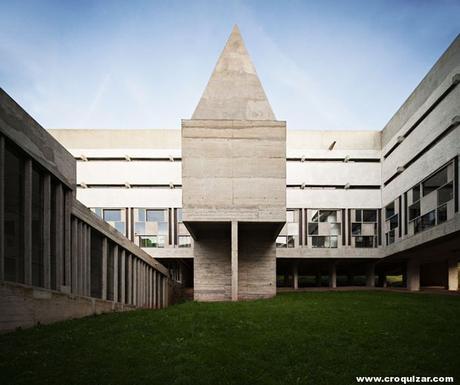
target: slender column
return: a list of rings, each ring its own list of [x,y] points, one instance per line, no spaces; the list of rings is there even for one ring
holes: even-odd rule
[[[77,282],[78,272],[77,268],[78,242],[78,221],[75,217],[72,220],[72,235],[71,239],[72,239],[71,253],[72,267],[71,269],[72,273],[71,286],[71,290],[72,294],[77,294]]]
[[[53,231],[55,235],[55,248],[54,252],[55,258],[55,277],[52,278],[56,280],[55,281],[56,290],[60,291],[63,280],[63,274],[64,246],[64,215],[63,204],[64,206],[63,188],[61,183],[57,183],[55,187],[55,202],[51,203],[55,205],[55,221],[54,219],[55,227],[50,231]]]
[[[119,268],[118,270],[119,264],[119,260],[118,245],[114,244],[116,245],[113,248],[113,261],[114,265],[113,276],[113,298],[114,302],[119,302],[118,290],[119,282],[119,278],[118,280],[119,274]]]
[[[107,271],[108,243],[107,238],[103,237],[102,248],[102,298],[103,300],[107,300]]]
[[[371,262],[367,265],[366,274],[366,286],[369,287],[375,287],[375,264]]]
[[[127,284],[127,299],[126,299],[128,304],[133,304],[133,298],[132,291],[133,286],[132,282],[133,282],[132,276],[133,272],[132,265],[132,256],[130,253],[128,256],[128,270],[127,279],[128,277]]]
[[[71,255],[72,251],[71,240],[71,213],[72,209],[73,197],[72,191],[66,191],[64,198],[65,200],[64,207],[64,266],[65,282],[65,291],[69,292],[71,284]]]
[[[42,232],[43,248],[43,256],[44,288],[49,289],[51,288],[51,252],[50,248],[51,246],[50,242],[51,210],[51,177],[49,174],[45,174],[43,180],[43,210],[42,214],[43,222]]]
[[[0,134],[0,281],[4,281],[4,269],[5,253],[4,232],[5,210],[5,176],[5,141],[4,137]]]
[[[331,261],[329,267],[329,287],[332,288],[336,288],[336,263],[335,261]]]
[[[232,301],[238,301],[238,221],[232,221],[231,224],[231,271],[232,275],[231,284],[232,282],[231,291],[231,295]]]
[[[137,278],[137,268],[138,262],[137,258],[133,256],[133,305],[137,306],[138,305],[137,294],[137,285],[138,287]]]
[[[24,254],[24,283],[27,285],[32,285],[32,162],[29,158],[25,161],[24,180],[24,242],[23,246]]]
[[[91,228],[92,227],[88,226],[87,231],[87,295],[91,297]]]
[[[78,222],[78,233],[77,231],[78,236],[77,240],[78,244],[77,263],[77,291],[78,295],[82,295],[83,293],[83,285],[84,265],[84,261],[83,238],[83,223],[79,221]]]
[[[420,266],[419,262],[415,259],[410,259],[407,263],[407,289],[408,289],[412,291],[419,291],[420,289]]]
[[[168,305],[168,280],[165,276],[163,279],[163,289],[163,307],[165,307],[165,309]]]
[[[448,290],[453,291],[458,291],[459,287],[458,276],[458,259],[457,257],[453,257],[448,259]]]
[[[126,265],[126,254],[125,249],[121,249],[121,265],[120,280],[121,278],[120,287],[121,294],[120,297],[120,302],[123,304],[127,303],[126,302],[126,275],[125,271]]]
[[[157,274],[156,270],[154,270],[153,275],[153,308],[157,309]]]
[[[87,225],[83,223],[82,224],[81,233],[82,239],[82,247],[81,251],[82,257],[82,283],[81,292],[80,294],[85,296],[86,294],[87,280],[88,275],[87,270]]]
[[[293,264],[293,286],[294,290],[297,290],[298,288],[298,261],[294,261]]]

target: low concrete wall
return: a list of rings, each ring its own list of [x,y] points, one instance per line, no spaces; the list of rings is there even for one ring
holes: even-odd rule
[[[47,324],[59,321],[115,311],[125,311],[135,309],[134,306],[91,298],[71,295],[60,292],[47,290],[38,288],[33,288],[23,285],[14,283],[2,282],[0,285],[0,332],[5,332],[14,330],[19,327],[25,328],[40,324]]]

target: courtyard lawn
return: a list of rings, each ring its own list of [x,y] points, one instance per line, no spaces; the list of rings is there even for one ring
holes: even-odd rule
[[[0,379],[2,384],[195,384],[217,385],[222,384],[337,384],[341,385],[356,384],[355,376],[453,376],[460,382],[460,296],[372,291],[350,292],[308,292],[279,294],[275,299],[233,303],[199,303],[189,302],[158,311],[143,310],[126,313],[115,313],[76,320],[0,335]]]

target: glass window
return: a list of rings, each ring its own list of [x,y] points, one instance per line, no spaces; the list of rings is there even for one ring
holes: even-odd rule
[[[318,227],[318,223],[308,223],[308,234],[311,235],[318,235],[319,233]]]
[[[417,217],[421,216],[420,215],[420,201],[419,201],[409,206],[409,221],[411,221]]]
[[[276,240],[276,247],[279,248],[286,248],[287,246],[287,237],[285,236],[278,236]]]
[[[191,236],[187,235],[180,235],[178,238],[178,244],[180,248],[192,247],[191,246]]]
[[[394,215],[395,215],[395,208],[394,201],[393,201],[385,207],[385,218],[388,219]]]
[[[177,210],[177,220],[178,222],[182,222],[183,221],[182,216],[182,210],[183,209],[179,208]]]
[[[165,218],[166,210],[147,210],[146,213],[146,221],[151,222],[162,222],[166,221]]]
[[[139,237],[140,243],[139,241],[140,247],[153,247],[160,248],[164,247],[165,243],[165,237],[163,236],[158,236],[155,235],[151,236],[141,236]]]
[[[386,233],[386,235],[387,245],[391,244],[395,242],[395,231],[393,230],[389,231],[391,232]]]
[[[361,235],[362,227],[361,223],[352,223],[352,235],[355,236]]]
[[[120,233],[125,234],[125,223],[120,221],[121,222],[116,222],[115,221],[114,226]]]
[[[421,231],[422,231],[421,221],[421,217],[416,217],[414,221],[414,234],[416,234]]]
[[[422,183],[423,192],[423,196],[425,196],[430,193],[434,191],[448,182],[448,178],[447,167],[444,167],[443,169],[437,172],[437,173],[430,177]]]
[[[337,222],[337,211],[333,210],[320,210],[320,214],[319,219],[320,222]]]
[[[317,210],[312,210],[312,216],[311,221],[314,222],[318,222],[319,215],[318,217],[318,215],[319,211]]]
[[[420,198],[420,185],[416,185],[412,190],[412,201],[413,203],[419,200]]]
[[[445,222],[447,219],[447,205],[443,205],[437,209],[437,224],[439,224]]]
[[[398,218],[399,220],[398,216],[399,217],[398,215],[394,215],[393,218],[392,216],[389,222],[390,222],[390,230],[392,230],[398,227],[398,222],[399,224]]]
[[[168,222],[159,222],[158,225],[158,234],[163,235],[167,235],[168,233]]]
[[[362,218],[363,222],[376,222],[377,220],[377,215],[376,210],[363,210]]]
[[[138,215],[138,221],[141,222],[145,222],[145,216],[146,210],[142,208],[138,208],[140,209],[137,209]]]
[[[333,235],[340,235],[341,233],[341,224],[339,223],[332,223],[330,226],[330,234]]]
[[[361,222],[362,220],[362,210],[356,210],[355,213],[355,219],[357,222]]]
[[[295,246],[295,237],[290,235],[288,235],[287,238],[287,247],[290,248],[294,248]]]
[[[355,238],[355,247],[360,248],[373,248],[374,246],[374,241],[375,237],[373,236],[359,236]]]
[[[120,222],[121,220],[121,210],[119,209],[104,209],[103,212],[103,218],[105,221],[112,222]]]
[[[286,214],[286,220],[288,223],[292,223],[295,222],[295,212],[292,210],[288,210]]]
[[[435,210],[432,211],[426,214],[421,217],[421,224],[422,230],[428,229],[429,228],[435,225]]]
[[[134,228],[134,232],[137,234],[145,234],[146,230],[145,229],[145,222],[135,222]]]
[[[441,187],[438,191],[438,205],[441,205],[453,199],[454,191],[453,186],[453,182],[451,182]]]
[[[326,246],[326,238],[329,238],[325,236],[313,236],[312,239],[312,247],[315,248],[324,248],[329,246]]]
[[[330,242],[329,247],[332,248],[337,248],[338,246],[338,237],[336,236],[332,236],[328,238],[330,239]]]

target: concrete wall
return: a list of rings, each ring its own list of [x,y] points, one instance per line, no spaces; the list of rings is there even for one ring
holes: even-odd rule
[[[51,291],[39,288],[34,288],[19,284],[4,282],[0,282],[0,310],[2,315],[0,318],[0,332],[12,331],[18,327],[25,328],[34,326],[40,324],[47,324],[60,321],[115,311],[124,311],[136,309],[133,305],[124,304],[87,297],[75,296],[56,291]]]

